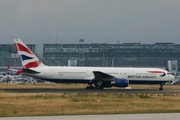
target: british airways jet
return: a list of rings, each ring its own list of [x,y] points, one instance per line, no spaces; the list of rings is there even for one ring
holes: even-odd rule
[[[1,73],[0,78],[0,82],[4,82],[9,83],[14,81],[16,77],[17,76],[13,73],[14,69],[10,69],[10,64],[8,61],[8,67],[7,72],[5,72]],[[16,72],[16,71],[15,70],[15,72]]]
[[[48,66],[42,63],[30,49],[19,39],[14,39],[14,43],[21,60],[23,68],[16,73],[21,74],[48,81],[59,83],[85,83],[89,85],[85,88],[88,89],[102,89],[106,87],[110,87],[114,86],[119,87],[126,87],[130,84],[159,84],[160,86],[159,90],[163,90],[163,85],[167,82],[171,81],[175,79],[173,75],[172,75],[167,71],[163,69],[157,68],[148,68],[116,67],[72,67],[52,66]]]

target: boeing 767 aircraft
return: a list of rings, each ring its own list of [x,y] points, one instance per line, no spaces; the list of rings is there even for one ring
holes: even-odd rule
[[[159,90],[163,90],[163,85],[167,82],[171,81],[175,79],[173,75],[172,75],[167,71],[163,69],[157,68],[148,68],[116,67],[72,67],[52,66],[48,66],[42,63],[30,49],[19,39],[14,39],[14,43],[21,60],[23,68],[17,72],[19,73],[17,74],[21,74],[48,81],[59,83],[85,83],[89,85],[85,88],[88,89],[102,89],[106,87],[110,87],[114,86],[119,87],[126,87],[130,84],[159,84],[160,86]]]

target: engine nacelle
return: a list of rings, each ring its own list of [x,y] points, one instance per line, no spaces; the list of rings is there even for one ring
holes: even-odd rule
[[[130,82],[126,79],[122,78],[120,78],[116,79],[116,80],[111,82],[112,86],[121,87],[127,87],[129,83]]]

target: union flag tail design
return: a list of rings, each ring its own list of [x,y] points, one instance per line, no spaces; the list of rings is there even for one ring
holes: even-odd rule
[[[18,54],[20,57],[22,64],[23,67],[26,68],[34,68],[42,66],[45,66],[36,56],[20,39],[14,39],[14,43],[17,50]]]

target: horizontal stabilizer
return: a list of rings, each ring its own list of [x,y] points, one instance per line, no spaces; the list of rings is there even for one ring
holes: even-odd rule
[[[95,75],[95,79],[96,79],[100,80],[98,79],[104,80],[108,80],[113,81],[117,78],[113,76],[99,71],[93,71],[94,75]]]
[[[30,69],[23,68],[22,71],[24,73],[29,73],[38,74],[41,73]]]

